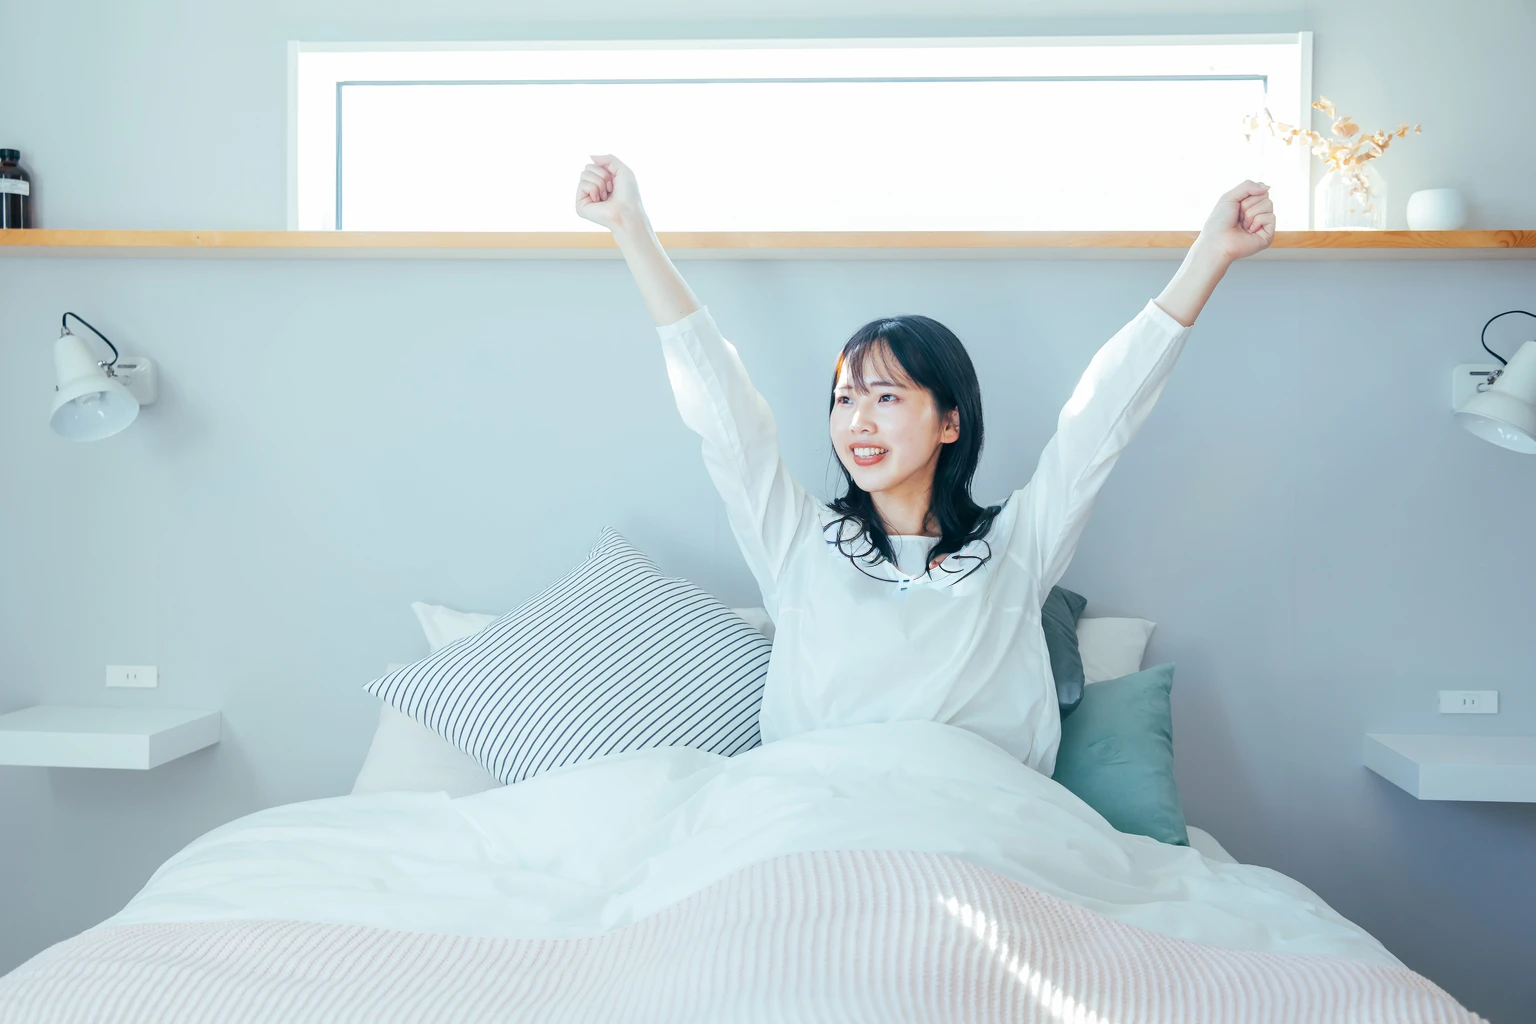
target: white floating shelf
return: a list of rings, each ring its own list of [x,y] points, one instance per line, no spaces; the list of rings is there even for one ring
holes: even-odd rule
[[[221,714],[207,710],[39,705],[0,716],[0,765],[124,769],[146,770],[219,742],[221,731]]]
[[[1366,734],[1364,749],[1364,765],[1420,800],[1536,802],[1536,736],[1435,735],[1431,734]]]

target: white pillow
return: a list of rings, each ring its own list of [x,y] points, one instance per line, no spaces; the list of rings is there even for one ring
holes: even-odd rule
[[[386,702],[380,700],[380,716],[374,737],[351,792],[355,794],[388,791],[430,792],[442,791],[452,798],[478,793],[503,785],[472,758]]]
[[[375,680],[364,687],[465,751],[502,782],[516,782],[562,766],[611,753],[675,744],[731,756],[759,744],[757,717],[772,646],[759,631],[690,581],[663,575],[649,559],[608,526],[580,564],[515,609],[473,635],[459,639],[418,662]]]
[[[381,700],[380,716],[373,738],[351,792],[364,793],[385,791],[444,792],[451,798],[477,793],[503,785],[473,759],[432,731]],[[446,607],[416,602],[412,605],[432,652],[480,630],[498,617],[494,615],[460,612]]]
[[[435,652],[456,641],[479,632],[500,616],[486,613],[463,612],[441,605],[413,602],[411,607],[418,619],[431,651]]]
[[[1140,618],[1098,617],[1079,619],[1076,629],[1083,666],[1085,682],[1089,684],[1118,678],[1140,671],[1147,646],[1156,623]]]

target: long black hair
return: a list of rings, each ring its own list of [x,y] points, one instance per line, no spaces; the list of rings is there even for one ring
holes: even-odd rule
[[[941,421],[953,410],[958,410],[959,436],[955,441],[942,444],[935,471],[929,511],[942,533],[924,559],[925,571],[930,571],[935,557],[955,553],[970,542],[985,537],[1002,505],[982,506],[973,500],[970,489],[984,440],[980,387],[971,359],[958,337],[941,323],[927,316],[912,314],[875,319],[858,329],[844,346],[834,366],[829,415],[836,402],[836,385],[845,365],[854,388],[866,392],[865,367],[873,352],[893,358],[910,382],[927,390],[933,397]],[[869,494],[857,485],[840,458],[836,459],[846,484],[846,492],[829,504],[840,516],[830,526],[836,530],[836,547],[858,567],[896,561],[885,526]],[[991,556],[989,552],[967,568],[948,568],[955,558],[946,558],[939,568],[949,572],[972,571]],[[846,521],[858,527],[851,540],[863,550],[844,548],[843,526]]]

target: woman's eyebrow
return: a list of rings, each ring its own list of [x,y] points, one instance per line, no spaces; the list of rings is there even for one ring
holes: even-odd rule
[[[866,388],[879,386],[899,388],[906,388],[908,385],[882,380],[866,381]],[[838,391],[851,390],[851,385],[839,385],[835,390]]]

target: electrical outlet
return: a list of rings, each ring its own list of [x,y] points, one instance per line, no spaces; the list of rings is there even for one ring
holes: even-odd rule
[[[107,687],[156,688],[158,684],[158,672],[156,666],[141,666],[107,665],[106,670],[106,683]]]
[[[1498,691],[1446,690],[1439,692],[1439,712],[1445,714],[1493,714],[1498,712]]]

